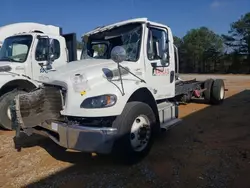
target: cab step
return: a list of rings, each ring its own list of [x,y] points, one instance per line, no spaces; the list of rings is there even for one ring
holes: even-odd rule
[[[182,119],[174,118],[176,119],[172,119],[165,122],[161,124],[161,128],[167,130],[176,125],[177,125],[182,122]]]

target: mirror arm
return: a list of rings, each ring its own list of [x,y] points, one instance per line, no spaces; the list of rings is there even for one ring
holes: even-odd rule
[[[119,76],[120,78],[122,90],[122,96],[126,95],[125,94],[124,86],[123,83],[121,71],[120,67],[122,67],[118,62],[117,66],[118,65]]]
[[[119,66],[128,72],[132,75],[137,78],[142,82],[146,83],[145,80],[142,79],[133,73],[129,70],[119,64]]]

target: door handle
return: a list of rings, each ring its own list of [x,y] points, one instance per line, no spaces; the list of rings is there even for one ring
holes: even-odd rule
[[[171,84],[174,80],[175,76],[175,71],[171,71],[170,74],[170,82]]]

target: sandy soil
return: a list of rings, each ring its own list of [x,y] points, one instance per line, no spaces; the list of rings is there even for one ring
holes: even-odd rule
[[[148,157],[138,164],[131,166],[123,166],[112,162],[111,158],[98,156],[91,157],[82,153],[69,151],[65,152],[50,140],[46,138],[36,136],[26,137],[23,144],[24,147],[21,152],[14,151],[12,139],[14,134],[13,132],[0,130],[0,187],[12,188],[13,187],[59,187],[63,188],[78,187],[105,187],[142,187],[146,188],[175,187],[181,188],[210,187],[222,188],[226,187],[245,188],[250,187],[250,182],[249,178],[250,170],[250,118],[249,114],[250,108],[250,76],[230,76],[217,75],[225,80],[228,91],[226,92],[227,98],[223,104],[219,106],[212,106],[191,103],[180,107],[180,112],[183,122],[166,133],[159,138],[153,147]],[[213,76],[207,75],[195,75],[199,79],[205,79]],[[182,75],[182,78],[193,78],[194,75]]]

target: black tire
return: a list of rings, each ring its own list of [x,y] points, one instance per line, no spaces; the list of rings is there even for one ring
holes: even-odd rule
[[[156,118],[154,113],[150,106],[145,103],[139,102],[131,102],[127,103],[121,115],[117,117],[112,126],[118,129],[118,137],[116,141],[115,142],[113,150],[116,158],[118,154],[119,160],[128,164],[132,164],[139,161],[140,160],[146,156],[150,150],[152,145],[154,141],[154,138],[158,130],[156,122]],[[151,134],[150,138],[148,139],[148,143],[144,149],[140,151],[136,151],[132,146],[130,139],[132,135],[131,133],[131,129],[134,122],[139,116],[141,116],[146,117],[149,122],[150,126]]]
[[[211,98],[210,103],[214,105],[218,105],[222,103],[224,101],[225,95],[225,85],[223,80],[221,79],[218,79],[214,80],[212,87],[211,96]]]
[[[7,130],[12,130],[12,123],[10,119],[8,117],[7,111],[12,100],[13,101],[16,95],[26,93],[25,91],[19,90],[13,90],[11,91],[6,93],[0,97],[0,126]]]
[[[204,97],[205,103],[208,103],[209,104],[211,100],[211,95],[212,91],[211,93],[213,82],[215,81],[213,79],[209,79],[205,81],[204,85],[204,89],[206,89],[204,92]]]

